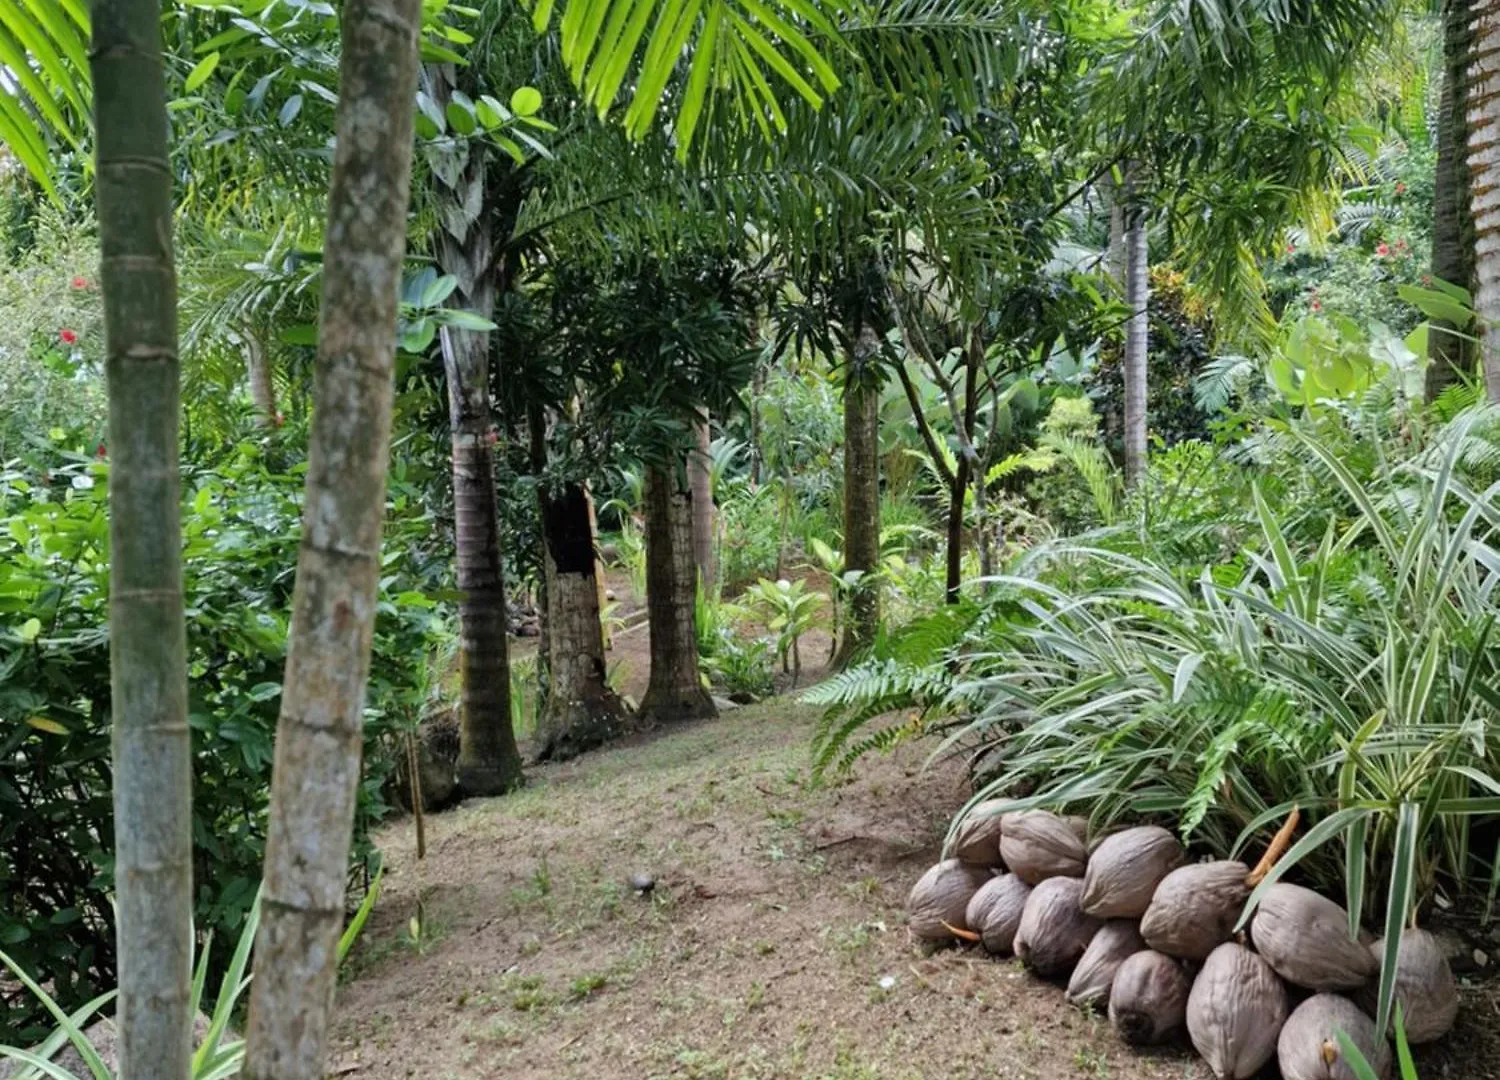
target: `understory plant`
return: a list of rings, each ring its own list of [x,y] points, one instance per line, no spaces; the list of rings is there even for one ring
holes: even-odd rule
[[[20,1069],[11,1080],[114,1080],[115,1075],[85,1031],[117,994],[111,989],[69,1014],[11,957],[0,951],[0,961],[58,1024],[40,1044],[29,1049],[0,1045],[0,1059],[18,1062]],[[249,969],[253,945],[260,921],[261,899],[258,892],[248,911],[234,952],[224,973],[202,1038],[191,1058],[191,1080],[220,1080],[237,1075],[245,1057],[246,1041],[232,1032],[230,1025],[253,976]],[[383,865],[378,864],[361,904],[341,935],[337,950],[338,962],[342,964],[362,931],[378,899],[383,879]],[[210,967],[213,934],[207,933],[198,952],[189,999],[190,1016],[202,1016]],[[89,1072],[83,1079],[52,1060],[67,1046],[71,1046]]]
[[[777,635],[776,649],[781,661],[783,672],[792,672],[794,685],[801,677],[800,638],[821,623],[827,598],[823,593],[809,590],[805,579],[772,581],[762,578],[746,594],[750,602],[759,607],[768,630]]]

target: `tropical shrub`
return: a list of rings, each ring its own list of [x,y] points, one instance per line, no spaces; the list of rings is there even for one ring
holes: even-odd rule
[[[113,971],[113,915],[110,902],[113,835],[109,764],[110,696],[107,618],[107,448],[51,448],[35,462],[18,462],[0,476],[0,945],[69,1007],[97,994]],[[242,925],[260,877],[270,773],[300,524],[301,476],[270,470],[260,446],[247,445],[218,468],[185,471],[184,560],[188,628],[189,716],[193,739],[196,918],[204,928],[232,931]],[[388,810],[381,789],[398,756],[391,752],[395,733],[415,723],[427,687],[426,663],[446,561],[432,551],[434,524],[397,482],[391,489],[382,582],[368,695],[365,775],[360,789],[356,859],[369,855],[368,827]],[[0,1000],[0,1029],[25,1031],[37,1014],[33,999]]]

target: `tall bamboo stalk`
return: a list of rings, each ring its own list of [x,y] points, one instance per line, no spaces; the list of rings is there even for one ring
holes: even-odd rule
[[[178,464],[179,382],[175,270],[172,243],[172,189],[158,0],[95,0],[91,68],[95,92],[97,155],[96,192],[105,319],[110,451],[110,618],[119,1000],[120,1080],[186,1080],[191,1055],[191,750],[188,730]]]
[[[265,867],[262,924],[257,938],[244,1074],[247,1080],[322,1080],[331,1015],[354,809],[360,770],[363,710],[375,618],[392,401],[392,375],[409,194],[421,0],[347,0],[342,10],[342,46],[334,164],[329,199],[313,418],[291,637],[277,736]]]

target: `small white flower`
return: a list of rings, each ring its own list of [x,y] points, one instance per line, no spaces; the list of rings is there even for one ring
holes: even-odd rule
[[[889,991],[895,986],[896,980],[894,976],[890,975],[885,975],[879,979],[878,986],[884,991]]]

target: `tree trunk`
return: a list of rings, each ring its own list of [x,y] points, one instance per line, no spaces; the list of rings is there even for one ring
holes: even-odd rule
[[[1112,181],[1108,184],[1109,220],[1109,230],[1106,254],[1106,269],[1109,276],[1123,292],[1126,281],[1127,269],[1125,211],[1122,196],[1123,186]]]
[[[836,665],[845,665],[855,653],[873,642],[879,627],[880,600],[878,582],[880,538],[879,464],[878,447],[879,421],[879,391],[857,379],[846,384],[844,395],[844,479],[843,510],[845,571],[860,571],[862,575],[850,591],[844,635]]]
[[[1468,142],[1472,208],[1475,232],[1475,302],[1483,373],[1488,401],[1500,403],[1500,0],[1474,0],[1471,5],[1472,53],[1467,100]]]
[[[262,923],[257,937],[247,1032],[246,1080],[322,1080],[335,985],[337,941],[342,930],[349,851],[361,761],[364,704],[375,618],[393,390],[392,375],[409,195],[421,7],[419,0],[347,0],[342,9],[340,88],[326,239],[313,419],[290,639],[277,735],[264,869]]]
[[[253,331],[246,330],[241,333],[246,363],[248,381],[258,427],[267,428],[279,426],[279,412],[270,362],[263,344]]]
[[[499,538],[487,362],[487,334],[444,327],[441,342],[449,394],[454,499],[457,583],[459,591],[461,697],[458,783],[466,795],[498,795],[514,788],[522,781],[522,766],[511,718],[507,601]],[[493,293],[481,294],[470,301],[488,301],[492,310]]]
[[[96,191],[105,322],[109,420],[110,628],[120,1080],[186,1080],[190,1069],[192,920],[191,753],[187,714],[186,651],[182,580],[178,443],[180,402],[175,273],[172,240],[172,176],[167,156],[168,129],[158,0],[95,0],[91,58],[97,133]]]
[[[538,491],[543,533],[548,618],[546,628],[551,661],[549,694],[538,727],[538,760],[565,760],[605,743],[624,731],[631,718],[628,706],[608,685],[589,501],[582,484],[570,484],[555,496],[543,489]]]
[[[688,476],[692,499],[692,542],[695,567],[706,594],[712,596],[716,578],[713,537],[715,512],[713,501],[710,465],[710,428],[706,412],[694,424],[695,449],[688,454]]]
[[[1435,278],[1467,288],[1471,285],[1474,271],[1473,224],[1470,214],[1469,177],[1466,162],[1467,123],[1465,113],[1465,92],[1470,45],[1467,0],[1447,0],[1444,13],[1444,73],[1438,119],[1431,267]],[[1429,403],[1464,374],[1473,372],[1473,351],[1468,340],[1458,335],[1461,329],[1446,321],[1434,320],[1429,336],[1429,364],[1426,374],[1425,394]]]
[[[971,333],[965,353],[964,378],[964,398],[961,405],[950,397],[950,407],[959,444],[958,462],[950,484],[945,599],[947,604],[957,604],[960,599],[962,580],[962,565],[965,500],[971,479],[976,479],[981,489],[983,485],[983,469],[973,440],[978,400],[978,373],[984,362],[985,350],[977,328]]]
[[[465,794],[487,796],[510,791],[522,781],[522,766],[511,717],[507,605],[494,473],[494,421],[489,379],[489,333],[444,326],[440,340],[448,389],[455,515],[455,539],[460,631],[460,750],[457,766],[458,781]],[[485,213],[484,159],[473,149],[463,168],[453,173],[433,170],[439,197],[438,268],[459,280],[452,305],[489,320],[496,302],[491,221]],[[438,65],[427,69],[428,82],[439,108],[444,108],[452,93],[451,73]]]
[[[1123,357],[1124,403],[1124,453],[1126,486],[1133,488],[1143,479],[1147,466],[1147,416],[1149,329],[1147,311],[1149,292],[1149,271],[1146,229],[1143,211],[1132,200],[1126,208],[1126,303],[1130,311],[1126,329]]]
[[[641,716],[657,723],[715,717],[718,713],[700,678],[695,623],[696,568],[693,561],[691,492],[684,490],[674,472],[653,465],[646,470],[644,493],[648,619],[650,639],[650,679],[640,708]]]

